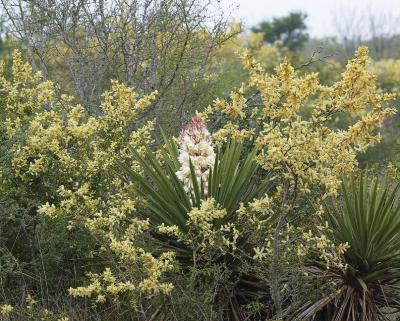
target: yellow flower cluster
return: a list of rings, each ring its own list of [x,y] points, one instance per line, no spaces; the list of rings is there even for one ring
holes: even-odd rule
[[[160,278],[164,272],[169,271],[174,268],[173,263],[174,255],[170,252],[162,253],[159,258],[154,258],[151,254],[147,253],[142,249],[134,248],[128,240],[118,241],[113,238],[111,248],[119,255],[121,259],[129,264],[124,267],[129,267],[124,271],[119,271],[116,276],[110,268],[106,268],[101,274],[91,273],[87,274],[91,283],[87,286],[82,286],[75,288],[69,288],[70,295],[77,297],[86,297],[90,298],[95,297],[95,303],[104,303],[109,295],[116,301],[119,295],[124,294],[129,295],[130,301],[133,307],[137,306],[140,295],[152,295],[162,293],[169,293],[173,287],[171,283],[160,282]]]
[[[326,236],[330,232],[328,224],[321,226],[317,226],[317,232],[313,233],[312,231],[304,232],[303,237],[304,243],[300,245],[297,250],[299,256],[303,256],[310,253],[314,252],[318,254],[321,261],[325,263],[325,268],[328,270],[332,268],[345,269],[346,266],[343,259],[343,255],[350,246],[346,243],[336,244]]]
[[[198,249],[202,252],[211,251],[218,251],[224,253],[228,251],[236,249],[236,242],[239,237],[240,232],[234,223],[232,221],[221,225],[221,219],[225,218],[227,214],[226,209],[220,207],[213,198],[208,198],[203,200],[199,208],[195,207],[188,214],[188,218],[187,222],[188,230],[184,231],[180,230],[177,226],[167,226],[164,224],[159,225],[157,229],[160,233],[171,236],[182,242],[186,243],[196,250]]]
[[[4,304],[0,306],[0,316],[6,316],[10,315],[13,310],[13,307],[11,305],[7,304]]]
[[[271,218],[274,213],[273,206],[274,198],[266,195],[262,198],[256,199],[251,202],[246,206],[242,203],[237,211],[239,221],[243,221],[247,224],[250,224],[252,228],[259,230],[266,226],[269,226],[268,222],[270,222]]]
[[[230,95],[231,101],[230,105],[229,103],[228,103],[224,100],[217,98],[214,102],[214,107],[224,112],[229,116],[233,118],[237,118],[238,117],[242,118],[246,115],[245,114],[243,110],[246,106],[246,100],[243,95],[244,91],[244,86],[232,91]]]
[[[184,239],[184,236],[177,225],[168,226],[163,223],[157,227],[159,233],[175,237],[179,240],[182,239]]]
[[[219,219],[224,218],[227,214],[226,210],[220,207],[213,198],[209,198],[202,201],[200,208],[193,208],[188,214],[189,218],[187,223],[190,229],[188,234],[186,237],[186,242],[190,244],[197,239],[201,250],[204,251],[208,249],[216,248],[223,252],[231,249],[236,250],[236,241],[239,236],[239,232],[232,222],[227,223],[223,225],[217,223]]]
[[[6,104],[7,120],[6,127],[9,138],[17,140],[21,136],[26,137],[25,142],[12,145],[13,161],[13,167],[17,176],[28,181],[40,176],[50,174],[54,176],[70,176],[71,180],[77,181],[79,177],[92,177],[97,175],[100,170],[107,171],[122,156],[129,156],[128,147],[141,147],[150,142],[150,132],[153,128],[155,122],[149,122],[135,132],[131,129],[137,118],[139,112],[149,106],[155,97],[156,92],[139,99],[133,90],[115,81],[112,82],[111,90],[103,94],[103,98],[96,116],[88,116],[83,106],[79,105],[72,106],[72,98],[64,95],[56,98],[55,86],[51,81],[42,82],[40,73],[32,75],[31,66],[23,63],[19,51],[13,54],[12,80],[7,80],[5,76],[0,76],[0,84],[4,100]]]
[[[100,275],[92,273],[88,274],[90,281],[90,286],[84,287],[70,288],[69,293],[74,297],[85,297],[89,298],[96,294],[96,303],[103,303],[106,301],[106,297],[105,292],[113,295],[117,295],[126,292],[131,292],[134,288],[133,284],[129,281],[123,282],[117,282],[110,269],[108,268]],[[102,286],[102,282],[104,282],[104,287]]]
[[[224,113],[231,116],[222,131],[216,133],[218,140],[224,140],[225,136],[244,137],[238,134],[243,130],[253,137],[260,152],[257,157],[257,162],[267,170],[281,171],[286,178],[296,180],[296,185],[306,192],[315,184],[323,186],[328,194],[335,195],[340,182],[339,177],[352,171],[357,163],[356,154],[380,140],[375,131],[387,118],[395,113],[395,109],[388,107],[387,103],[395,98],[394,94],[381,93],[376,85],[376,78],[368,68],[368,50],[364,46],[357,50],[354,58],[349,61],[339,81],[331,86],[319,85],[317,73],[300,76],[286,59],[275,70],[274,74],[266,74],[260,64],[245,50],[241,55],[243,63],[251,74],[246,89],[255,88],[261,100],[261,107],[249,108],[244,105],[243,90],[236,91],[231,95],[232,103],[216,100],[213,105],[207,108],[202,116],[207,120],[212,115]],[[356,120],[346,130],[332,129],[333,118],[346,115]],[[253,128],[261,128],[257,133]],[[240,106],[234,110],[233,106]]]
[[[226,209],[218,209],[216,202],[213,198],[209,198],[209,199],[202,201],[200,208],[193,208],[189,214],[189,224],[193,224],[202,230],[205,234],[211,232],[212,226],[213,221],[222,218],[226,215]]]
[[[28,294],[25,301],[26,301],[26,304],[28,309],[32,309],[37,303],[37,302],[31,294]]]
[[[240,129],[238,125],[230,122],[228,122],[228,123],[218,130],[212,135],[213,139],[215,145],[220,146],[221,146],[222,143],[226,142],[228,137],[232,137],[234,139],[238,141],[243,141],[251,138],[254,132],[254,129]]]
[[[394,181],[399,181],[400,179],[400,171],[398,166],[392,162],[389,162],[386,168],[387,176],[391,179],[396,180]]]

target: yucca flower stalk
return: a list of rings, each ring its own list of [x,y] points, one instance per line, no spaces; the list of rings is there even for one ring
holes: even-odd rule
[[[183,182],[184,188],[187,193],[191,193],[194,189],[191,170],[191,164],[192,166],[199,186],[203,183],[205,195],[208,195],[208,180],[210,172],[214,165],[216,156],[212,145],[211,136],[204,124],[203,120],[197,115],[195,115],[182,131],[180,138],[179,153],[178,160],[181,165],[180,169],[176,172],[176,176]]]

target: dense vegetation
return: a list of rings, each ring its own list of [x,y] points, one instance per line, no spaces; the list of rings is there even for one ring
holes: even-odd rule
[[[400,84],[400,59],[393,55],[379,56],[373,48],[371,60],[366,44],[373,44],[376,39],[359,42],[351,56],[325,54],[330,47],[344,48],[346,43],[332,40],[324,51],[319,48],[307,54],[315,40],[308,37],[305,14],[295,13],[256,25],[251,33],[242,32],[240,24],[231,22],[212,1],[110,1],[97,4],[62,0],[54,2],[2,2],[6,17],[1,45],[0,100],[0,320],[36,321],[153,320],[337,320],[393,320],[400,309],[400,174],[397,166],[398,92]]]

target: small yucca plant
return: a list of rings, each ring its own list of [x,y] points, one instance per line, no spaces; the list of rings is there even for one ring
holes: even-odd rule
[[[342,185],[341,200],[337,206],[332,202],[327,208],[328,218],[333,231],[332,236],[337,243],[347,243],[349,247],[345,254],[345,261],[348,267],[343,271],[329,271],[328,276],[339,285],[339,291],[326,296],[316,303],[309,305],[296,317],[300,320],[312,319],[319,311],[324,311],[325,317],[333,321],[346,321],[361,320],[365,321],[388,320],[386,313],[400,311],[400,221],[399,184],[395,185],[373,178],[369,179],[362,176],[356,181],[351,179]],[[318,267],[311,267],[310,272],[316,274],[323,273]]]

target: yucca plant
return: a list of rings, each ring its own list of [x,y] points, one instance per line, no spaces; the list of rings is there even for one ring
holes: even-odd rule
[[[296,319],[301,320],[311,319],[322,310],[324,315],[323,320],[342,321],[364,320],[363,321],[389,320],[386,314],[400,310],[400,223],[399,184],[392,185],[386,181],[380,181],[376,178],[370,178],[362,176],[357,180],[350,179],[342,185],[341,200],[336,206],[332,201],[327,207],[327,215],[332,231],[332,237],[336,243],[347,243],[349,247],[344,257],[347,268],[343,271],[330,271],[324,275],[339,284],[339,291],[331,294],[314,303],[307,306],[298,314]],[[325,273],[317,266],[313,266],[309,271],[316,275]]]
[[[214,160],[212,166],[208,167],[205,175],[197,169],[194,159],[189,157],[187,172],[189,181],[185,181],[182,166],[185,159],[182,155],[182,140],[179,148],[175,140],[168,138],[163,134],[163,147],[161,151],[162,161],[157,158],[154,152],[149,149],[143,155],[134,150],[131,151],[135,159],[140,165],[143,171],[139,173],[124,165],[121,165],[120,177],[137,185],[137,190],[144,198],[148,207],[146,213],[152,225],[156,227],[162,224],[169,226],[178,226],[182,233],[188,233],[189,212],[196,207],[200,207],[202,201],[208,198],[213,198],[220,207],[226,209],[227,215],[215,223],[216,227],[235,220],[235,213],[241,202],[245,204],[254,199],[266,194],[271,187],[271,182],[268,175],[260,169],[255,160],[257,152],[255,148],[250,151],[241,143],[234,140],[229,140],[214,154],[213,150],[209,152]],[[222,292],[218,295],[220,301],[227,304],[227,318],[231,320],[243,320],[239,305],[249,302],[251,296],[269,296],[268,287],[261,283],[253,277],[240,271],[240,262],[230,255],[222,253],[214,258],[212,264],[225,264],[231,272],[235,289],[228,293]],[[154,228],[154,237],[158,243],[166,248],[175,250],[183,268],[190,267],[192,257],[190,245],[178,241],[163,235],[159,235]],[[246,236],[242,235],[239,241],[242,250],[246,248]],[[195,122],[200,121],[194,118]]]
[[[199,181],[192,164],[190,166],[193,191],[187,192],[183,183],[176,174],[180,166],[178,159],[178,147],[172,139],[165,139],[166,148],[162,152],[164,164],[160,162],[149,148],[144,157],[132,148],[131,152],[144,170],[143,174],[135,172],[131,168],[121,165],[123,178],[136,182],[139,186],[138,190],[147,201],[149,206],[151,223],[158,225],[163,223],[167,225],[175,225],[185,232],[187,228],[188,214],[193,207],[199,207],[202,200],[210,197],[214,198],[219,205],[227,210],[228,214],[227,219],[230,219],[240,202],[246,203],[261,195],[266,193],[271,186],[269,179],[264,175],[263,179],[258,171],[259,167],[255,161],[256,152],[255,148],[242,159],[243,144],[232,140],[228,141],[223,150],[219,150],[216,154],[214,166],[210,170],[207,181],[207,193],[205,189],[205,181]]]

